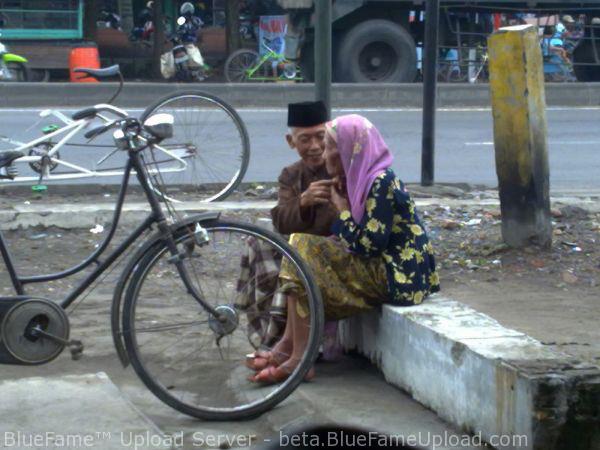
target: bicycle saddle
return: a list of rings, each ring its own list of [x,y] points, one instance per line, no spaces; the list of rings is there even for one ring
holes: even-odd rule
[[[20,151],[3,151],[5,152],[0,152],[0,168],[3,168],[10,165],[13,161],[21,157],[26,156]]]
[[[96,78],[106,78],[115,76],[120,74],[120,67],[117,63],[116,65],[101,69],[81,68],[74,68],[74,72],[86,74]]]

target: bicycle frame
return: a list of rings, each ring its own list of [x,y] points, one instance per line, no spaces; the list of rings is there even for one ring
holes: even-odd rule
[[[287,78],[282,75],[275,77],[259,77],[254,76],[259,69],[269,60],[280,61],[284,63],[291,63],[281,54],[277,53],[267,46],[268,45],[263,44],[268,51],[253,68],[249,70],[247,75],[249,80],[260,81],[269,81],[277,79],[287,80],[292,81],[301,81],[302,77],[297,75],[292,78]]]
[[[95,117],[99,118],[106,124],[113,122],[110,118],[100,114],[90,118],[86,118],[75,121],[67,117],[59,111],[53,110],[45,110],[40,113],[40,117],[54,116],[66,125],[59,129],[27,143],[0,137],[0,140],[17,146],[11,149],[25,153],[39,145],[60,137],[60,139],[45,156],[49,158],[51,163],[68,168],[73,172],[53,174],[51,170],[46,170],[42,178],[46,181],[121,176],[125,173],[122,169],[107,169],[93,170],[71,163],[60,158],[58,152],[77,134],[88,127]],[[170,173],[186,171],[187,165],[185,161],[186,149],[168,149],[158,146],[153,147],[170,158],[166,162],[176,162],[176,166],[161,169],[161,173]],[[40,180],[40,174],[34,176],[18,176],[11,180],[0,180],[1,184],[36,182]],[[129,117],[126,112],[111,105],[102,104],[95,106],[122,118]],[[25,156],[15,160],[12,164],[21,164],[42,163],[43,156]],[[96,163],[101,164],[117,151],[113,150]],[[178,155],[183,152],[183,156]]]
[[[149,230],[156,223],[172,256],[180,256],[165,215],[150,183],[148,173],[139,154],[131,150],[124,172],[111,227],[106,237],[96,250],[80,263],[61,272],[35,276],[19,276],[12,258],[3,236],[0,231],[0,252],[17,296],[27,295],[24,288],[27,284],[46,282],[61,279],[80,272],[95,263],[97,267],[77,286],[63,299],[58,303],[63,309],[67,308],[88,288],[145,232]],[[110,244],[117,229],[131,173],[135,173],[145,193],[151,208],[151,212],[145,220],[114,250],[104,260],[99,259]],[[215,316],[219,316],[212,306],[205,302],[201,294],[192,284],[183,263],[183,258],[176,258],[174,263],[187,290],[201,306]]]

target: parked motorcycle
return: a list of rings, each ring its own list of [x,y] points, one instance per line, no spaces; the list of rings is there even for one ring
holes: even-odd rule
[[[173,43],[173,47],[171,51],[166,53],[161,56],[161,72],[164,78],[171,79],[180,82],[188,82],[203,81],[208,75],[209,67],[205,64],[199,49],[195,43],[195,36],[201,24],[190,23],[190,19],[183,16],[177,20],[178,28],[177,32],[170,38]]]
[[[0,81],[18,81],[25,82],[29,80],[29,71],[26,65],[27,59],[18,55],[9,52],[8,48],[0,42]]]

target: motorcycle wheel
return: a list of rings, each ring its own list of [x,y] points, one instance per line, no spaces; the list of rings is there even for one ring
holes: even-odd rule
[[[26,65],[22,63],[16,62],[9,62],[5,64],[12,76],[12,81],[21,82],[27,82],[30,78],[28,69]]]

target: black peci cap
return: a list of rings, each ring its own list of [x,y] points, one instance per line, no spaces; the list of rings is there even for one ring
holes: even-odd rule
[[[288,105],[288,127],[310,127],[324,123],[329,120],[328,113],[324,103],[321,101],[313,101],[309,102],[292,103]]]

